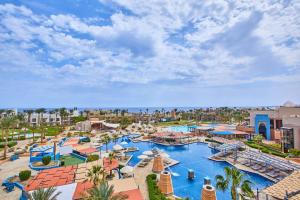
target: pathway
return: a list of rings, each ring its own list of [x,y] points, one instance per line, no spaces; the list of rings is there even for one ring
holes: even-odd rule
[[[135,181],[139,188],[145,200],[149,200],[148,194],[148,190],[146,180],[147,175],[151,174],[152,172],[153,161],[154,160],[150,161],[148,165],[142,168],[143,167],[135,167],[134,170],[134,177]]]

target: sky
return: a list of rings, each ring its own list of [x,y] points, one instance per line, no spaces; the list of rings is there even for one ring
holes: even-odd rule
[[[0,0],[0,107],[82,107],[133,107],[168,106],[249,106],[280,105],[289,100],[300,104],[300,0],[245,0],[241,1],[231,0],[202,1],[198,0],[63,0]]]

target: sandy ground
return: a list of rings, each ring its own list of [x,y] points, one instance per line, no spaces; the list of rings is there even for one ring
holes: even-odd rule
[[[18,159],[12,162],[13,161],[8,161],[4,163],[0,164],[0,181],[2,185],[2,181],[10,176],[12,176],[19,173],[22,170],[30,169],[28,166],[29,161],[29,157],[20,157],[20,159]],[[13,192],[8,193],[3,189],[5,188],[1,186],[0,195],[1,199],[10,200],[16,200],[20,198],[21,194],[21,189],[20,191],[17,187]],[[31,170],[32,172],[32,176],[35,176],[37,173],[37,171]]]

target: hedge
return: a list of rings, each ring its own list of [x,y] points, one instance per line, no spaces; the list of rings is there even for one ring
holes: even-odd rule
[[[211,139],[205,139],[205,141],[210,142],[219,143],[217,144],[222,144],[224,143]]]
[[[22,181],[28,180],[30,178],[31,174],[31,170],[22,170],[24,171],[20,171],[19,174],[19,179]]]
[[[44,165],[48,165],[51,161],[51,157],[49,156],[45,156],[42,158],[42,162]]]
[[[166,195],[162,194],[157,185],[156,180],[156,174],[151,174],[147,176],[146,180],[148,188],[149,199],[152,200],[169,200],[164,196]]]
[[[245,142],[245,144],[253,148],[261,150],[264,153],[270,154],[281,157],[285,157],[287,156],[286,154],[275,150],[271,148],[264,145],[261,145],[252,141],[249,141]]]
[[[99,155],[95,155],[97,154],[93,155],[89,155],[87,158],[87,162],[91,162],[94,161],[99,160]]]

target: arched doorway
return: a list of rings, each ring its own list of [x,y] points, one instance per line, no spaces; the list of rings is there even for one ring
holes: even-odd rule
[[[259,134],[263,135],[264,138],[266,138],[266,133],[267,131],[265,123],[260,123],[259,126]]]

